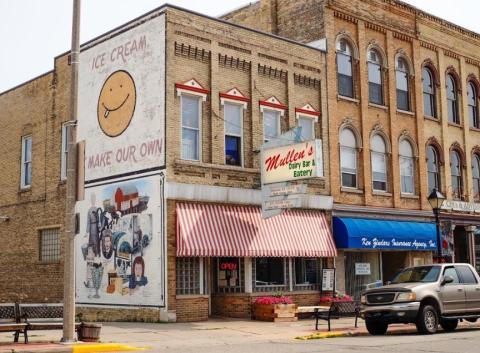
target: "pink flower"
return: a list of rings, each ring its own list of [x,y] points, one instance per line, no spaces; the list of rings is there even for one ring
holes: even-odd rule
[[[352,302],[353,300],[353,298],[352,297],[348,295],[345,295],[341,297],[320,297],[320,302],[329,302],[327,303],[336,302]]]
[[[267,296],[265,297],[260,297],[256,298],[254,303],[257,304],[264,305],[283,304],[293,304],[293,302],[291,298],[282,296],[278,297],[271,296]]]

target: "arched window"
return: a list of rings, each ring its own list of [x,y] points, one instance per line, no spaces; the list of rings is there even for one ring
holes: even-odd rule
[[[427,148],[427,162],[428,182],[429,191],[430,193],[434,188],[440,192],[440,167],[438,153],[435,147],[429,145]]]
[[[338,94],[344,96],[354,98],[353,81],[352,49],[351,46],[345,39],[340,39],[337,44],[337,53],[336,55],[337,59],[338,81]]]
[[[357,143],[355,135],[351,129],[346,128],[341,131],[340,136],[340,153],[341,175],[341,181],[343,187],[348,187],[357,188]]]
[[[409,82],[409,72],[408,65],[405,59],[401,57],[398,57],[396,65],[396,80],[397,102],[397,109],[405,111],[410,111]]]
[[[447,105],[448,117],[448,121],[452,123],[458,124],[460,123],[458,114],[457,95],[457,89],[454,77],[450,74],[448,74],[446,79],[447,89]]]
[[[429,68],[425,67],[422,72],[423,89],[424,111],[424,115],[431,117],[436,117],[436,108],[435,89],[433,77],[434,77],[432,72]]]
[[[460,156],[457,151],[453,150],[450,154],[451,174],[452,195],[454,199],[461,199],[463,192],[463,182],[462,173],[461,160]]]
[[[475,202],[480,200],[480,157],[478,154],[474,154],[472,158],[472,168],[473,188]]]
[[[479,128],[480,126],[478,110],[478,97],[476,88],[473,82],[468,82],[467,88],[468,110],[469,114],[470,126],[475,128]]]
[[[371,153],[372,175],[372,185],[374,191],[387,191],[387,174],[386,151],[386,147],[384,139],[379,135],[377,134],[373,136],[371,143]]]
[[[381,58],[377,50],[371,49],[368,53],[368,70],[369,92],[369,102],[376,104],[384,105],[383,92],[382,65]]]
[[[401,189],[401,193],[406,194],[414,194],[415,190],[414,185],[414,165],[413,150],[411,145],[408,140],[402,140],[399,145],[400,165]]]

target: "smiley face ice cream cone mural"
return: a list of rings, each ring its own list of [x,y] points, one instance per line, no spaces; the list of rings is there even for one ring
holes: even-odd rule
[[[118,70],[111,74],[106,80],[100,92],[98,100],[97,114],[99,126],[106,135],[112,137],[116,137],[122,134],[128,127],[134,115],[136,102],[136,89],[134,80],[130,74],[124,70]]]

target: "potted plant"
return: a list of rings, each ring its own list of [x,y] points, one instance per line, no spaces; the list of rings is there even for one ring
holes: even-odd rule
[[[334,302],[353,302],[353,298],[347,294],[336,292],[336,294],[334,295],[328,296],[324,296],[320,297],[319,304],[321,306],[329,306]]]
[[[284,296],[280,294],[275,296],[265,296],[256,298],[254,302],[254,317],[256,320],[267,321],[272,321],[276,322],[281,321],[295,321],[298,319],[297,314],[297,305],[293,303],[292,299],[288,297]]]
[[[78,320],[81,324],[77,325],[77,335],[79,341],[88,342],[98,342],[100,339],[100,333],[102,325],[98,323],[84,322],[82,319],[82,312],[76,315]]]

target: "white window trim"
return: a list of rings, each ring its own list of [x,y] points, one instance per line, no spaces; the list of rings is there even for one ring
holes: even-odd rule
[[[400,168],[400,190],[402,195],[415,195],[416,190],[415,189],[415,168],[414,157],[409,157],[401,155],[399,156]],[[401,167],[402,163],[402,159],[409,160],[412,166],[412,174],[410,175],[402,175],[402,169]],[[413,178],[412,179],[412,192],[409,192],[402,190],[402,185],[403,187],[402,181],[402,177],[404,176]]]
[[[268,110],[280,112],[280,117],[283,117],[285,114],[285,109],[281,108],[274,107],[266,105],[260,103],[260,111],[263,115],[264,111],[264,110]]]
[[[221,101],[222,106],[225,106],[225,102],[228,104],[235,105],[240,107],[240,125],[241,133],[240,135],[232,134],[231,133],[227,134],[225,126],[226,122],[225,113],[225,108],[223,112],[224,116],[224,137],[229,136],[239,137],[240,139],[240,152],[241,156],[240,158],[241,162],[240,167],[244,167],[244,140],[243,136],[244,132],[244,112],[246,108],[246,104],[247,103],[243,104],[241,102],[228,99],[223,99],[222,103]],[[226,147],[225,145],[224,151],[224,155],[226,155]],[[226,165],[226,161],[224,161],[225,163]]]
[[[340,183],[342,187],[352,189],[358,189],[358,163],[357,158],[358,160],[358,155],[357,148],[350,147],[348,146],[344,146],[340,145]],[[342,149],[344,149],[353,150],[355,154],[355,160],[354,158],[355,164],[355,173],[345,172],[343,170],[343,166],[342,168],[341,161]],[[348,186],[343,185],[343,181],[342,174],[345,174],[343,173],[351,175],[355,175],[356,182],[354,187]]]
[[[33,143],[31,134],[26,136],[23,136],[21,141],[22,145],[21,152],[22,153],[21,158],[21,182],[20,184],[22,189],[26,189],[31,187],[31,183],[26,185],[25,180],[25,166],[28,162],[30,165],[30,170],[31,176],[33,175],[32,170],[32,161]],[[31,142],[32,149],[30,152],[30,156],[31,156],[29,161],[25,160],[25,145],[28,138]]]
[[[312,130],[313,134],[312,140],[314,140],[316,138],[315,133],[315,123],[318,122],[318,117],[313,116],[304,114],[305,113],[297,113],[296,116],[297,122],[297,126],[301,126],[299,124],[300,119],[306,119],[310,120]]]
[[[264,117],[265,111],[269,111],[268,110],[276,112],[281,112],[280,115],[277,115],[277,135],[276,137],[280,136],[281,132],[281,119],[283,115],[284,110],[275,108],[265,107],[263,110],[261,106],[262,118],[263,125],[262,123],[263,135],[263,141],[267,142],[271,140],[273,137],[267,139],[265,135],[265,122]]]
[[[376,192],[387,192],[388,188],[388,179],[387,166],[387,162],[386,153],[381,152],[377,152],[372,150],[371,153],[371,163],[372,183],[372,190]],[[383,159],[383,164],[385,168],[385,181],[379,180],[375,180],[374,176],[373,163],[373,157],[374,155],[378,155],[378,156],[382,155]],[[374,185],[375,182],[385,182],[385,190],[380,189],[376,189]]]
[[[61,133],[61,172],[60,179],[63,181],[67,179],[67,169],[68,147],[68,125],[69,124],[66,123],[62,124]]]
[[[203,106],[202,107],[202,102],[206,100],[206,94],[205,97],[201,94],[196,94],[190,91],[183,90],[177,89],[180,100],[181,129],[180,148],[180,155],[182,160],[185,160],[201,162],[202,160],[202,122],[203,114],[202,110]],[[184,127],[183,122],[183,100],[182,102],[184,96],[189,96],[198,99],[198,113],[199,125],[198,129],[199,133],[198,142],[198,159],[188,159],[183,156],[183,131]],[[186,127],[189,129],[194,130],[190,127]]]

